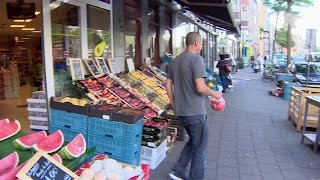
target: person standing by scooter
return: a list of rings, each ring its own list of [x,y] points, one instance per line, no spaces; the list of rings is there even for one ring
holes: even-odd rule
[[[222,83],[222,87],[223,87],[222,93],[226,93],[227,89],[228,89],[229,81],[228,77],[230,72],[232,71],[230,67],[230,62],[229,57],[231,57],[227,54],[220,54],[220,59],[217,65],[216,66],[219,70],[219,75]]]

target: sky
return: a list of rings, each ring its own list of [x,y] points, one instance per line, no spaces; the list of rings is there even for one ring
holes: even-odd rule
[[[296,21],[295,26],[294,32],[298,33],[296,34],[301,34],[303,39],[305,39],[305,33],[307,28],[315,29],[319,30],[317,32],[317,37],[318,41],[317,45],[319,46],[320,45],[319,40],[320,42],[320,22],[318,18],[319,18],[320,14],[320,0],[314,0],[314,5],[310,7],[301,7],[297,10],[300,11],[300,18]]]

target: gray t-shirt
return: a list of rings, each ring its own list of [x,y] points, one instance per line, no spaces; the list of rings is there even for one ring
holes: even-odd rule
[[[185,51],[174,59],[171,64],[168,71],[167,78],[173,80],[174,88],[175,110],[176,116],[187,116],[202,115],[206,114],[205,104],[204,100],[204,96],[197,92],[196,88],[195,79],[202,78],[206,77],[206,73],[204,61],[202,57],[198,54],[194,54],[188,51]]]

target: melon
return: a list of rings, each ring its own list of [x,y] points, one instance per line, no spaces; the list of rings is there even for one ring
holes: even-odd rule
[[[17,149],[26,150],[31,148],[32,146],[33,145],[43,140],[47,137],[47,133],[44,131],[39,131],[19,138],[14,141],[13,142],[14,147]]]
[[[4,118],[6,119],[0,119],[0,127],[9,123],[10,122],[8,118]]]
[[[16,175],[17,175],[19,171],[23,168],[28,161],[25,162],[14,168],[9,172],[3,175],[0,175],[0,180],[13,180],[17,179]]]
[[[19,161],[19,157],[17,153],[18,152],[14,152],[1,159],[0,162],[0,176],[1,176],[8,173],[9,172],[18,165]]]
[[[43,140],[33,145],[32,148],[38,151],[40,150],[45,152],[48,153],[52,153],[60,149],[62,146],[64,142],[64,137],[63,133],[59,130],[56,131],[48,136]]]
[[[54,159],[58,162],[62,164],[62,159],[59,154],[55,153],[52,157]]]
[[[86,141],[82,134],[80,133],[69,143],[65,146],[59,151],[59,155],[64,159],[74,159],[80,156],[85,153],[86,149]]]
[[[19,132],[21,128],[21,126],[19,122],[20,121],[15,120],[11,122],[2,126],[1,125],[0,132],[0,141],[4,140],[12,136],[13,136]]]

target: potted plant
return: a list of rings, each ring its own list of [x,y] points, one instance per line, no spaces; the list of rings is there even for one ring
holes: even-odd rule
[[[244,62],[243,58],[240,58],[239,62],[238,60],[238,67],[239,69],[243,69],[244,67]]]

